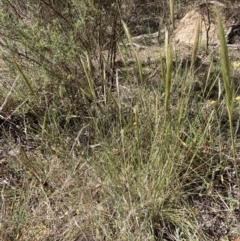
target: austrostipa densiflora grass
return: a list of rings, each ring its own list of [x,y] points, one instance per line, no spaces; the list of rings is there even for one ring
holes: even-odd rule
[[[235,141],[233,123],[234,100],[234,85],[233,80],[231,77],[231,71],[229,58],[228,53],[228,48],[226,42],[221,16],[218,9],[216,8],[217,19],[218,27],[218,32],[220,43],[221,65],[221,69],[224,87],[225,92],[226,106],[228,114],[229,125],[229,129],[231,138],[231,145],[232,153],[234,161],[234,166],[236,174],[236,178],[240,196],[240,184],[238,174],[236,155],[235,145]]]
[[[45,8],[46,12],[27,1],[16,0],[10,4],[8,0],[0,3],[8,5],[0,11],[0,31],[3,27],[5,37],[9,36],[9,43],[20,41],[16,46],[27,51],[29,58],[23,60],[21,55],[15,56],[18,67],[13,63],[13,68],[9,68],[10,79],[0,86],[5,88],[0,98],[0,151],[0,187],[2,200],[0,226],[0,239],[25,241],[40,240],[59,241],[85,240],[148,241],[204,241],[226,239],[224,227],[231,228],[228,222],[232,217],[237,201],[231,192],[234,181],[233,169],[228,162],[229,152],[224,149],[230,138],[221,136],[226,133],[226,109],[223,104],[217,105],[218,100],[210,97],[220,78],[218,62],[214,59],[204,68],[196,66],[195,62],[201,58],[198,51],[200,28],[197,28],[195,42],[190,49],[171,42],[171,29],[165,34],[165,45],[157,46],[148,45],[141,49],[135,48],[131,38],[135,34],[130,31],[137,26],[129,20],[120,26],[126,30],[122,42],[130,45],[120,45],[116,58],[118,63],[118,70],[111,72],[117,85],[110,86],[107,75],[112,66],[109,62],[104,36],[108,33],[117,41],[111,34],[113,30],[112,25],[105,18],[111,19],[112,14],[105,14],[114,9],[122,10],[120,6],[108,4],[95,5],[96,1],[73,1],[66,7],[63,2],[55,5],[53,9]],[[193,86],[198,79],[205,81],[202,89],[195,90]],[[37,60],[41,52],[40,60],[48,62],[41,66],[33,64],[32,60]],[[125,16],[132,6],[124,4],[121,16]],[[164,1],[158,1],[158,5],[165,6],[164,12],[169,12],[169,5]],[[153,20],[151,16],[138,14],[138,22],[144,17]],[[140,0],[136,0],[139,4],[137,9],[147,7]],[[14,17],[8,19],[10,6],[15,6],[11,13]],[[32,37],[40,37],[41,41],[33,44]],[[22,128],[14,137],[11,130],[18,130],[18,125]],[[180,3],[186,7],[186,1],[175,1],[175,5]],[[228,221],[220,228],[216,224]],[[232,180],[228,189],[228,176]],[[59,15],[54,16],[54,9],[58,11]],[[185,63],[185,54],[190,56]],[[30,13],[22,15],[26,9]],[[94,35],[96,27],[99,34]],[[20,5],[22,12],[17,13]],[[7,9],[6,16],[1,15]],[[17,142],[21,136],[22,143]],[[9,124],[16,128],[10,129]],[[13,19],[19,19],[19,24]],[[172,20],[165,21],[166,25]],[[146,64],[149,71],[145,71]]]

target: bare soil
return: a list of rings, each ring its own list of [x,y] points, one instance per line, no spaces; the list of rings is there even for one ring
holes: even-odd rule
[[[176,28],[174,32],[174,40],[177,42],[192,45],[194,41],[198,24],[199,22],[201,31],[200,34],[200,45],[206,43],[208,37],[208,44],[215,44],[218,40],[218,30],[217,26],[216,15],[214,7],[212,4],[207,5],[201,4],[203,5],[198,5],[186,13],[184,17],[179,21]],[[224,28],[226,35],[231,25],[235,25],[239,24],[238,14],[240,13],[240,7],[232,5],[227,7],[220,6],[219,9],[221,15]],[[236,44],[240,43],[239,41],[239,37],[235,37],[231,44]],[[239,36],[239,33],[236,35]]]

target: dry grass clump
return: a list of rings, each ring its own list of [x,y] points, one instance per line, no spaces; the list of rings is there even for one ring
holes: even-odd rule
[[[197,30],[189,64],[177,60],[177,53],[169,40],[170,34],[166,32],[164,50],[159,54],[156,71],[149,71],[149,75],[144,72],[143,60],[133,45],[129,47],[118,44],[123,35],[131,42],[131,35],[121,11],[125,3],[121,1],[114,3],[106,1],[103,6],[91,1],[61,3],[59,6],[42,1],[22,4],[17,0],[10,6],[5,2],[1,2],[3,9],[1,13],[2,31],[6,31],[1,44],[5,50],[4,65],[9,70],[10,86],[4,84],[3,104],[0,113],[2,155],[0,165],[1,183],[1,201],[0,236],[2,240],[151,240],[207,240],[214,238],[226,237],[235,222],[231,215],[237,210],[238,202],[236,187],[237,159],[238,151],[235,147],[238,129],[234,118],[238,110],[236,97],[232,90],[230,66],[221,28],[221,21],[218,17],[221,40],[222,66],[211,59],[209,66],[202,69],[207,72],[200,91],[193,89],[201,66],[196,66],[199,47],[199,27]],[[228,210],[227,219],[219,232],[211,233],[218,224],[220,212],[216,207],[222,210]],[[127,54],[131,51],[135,60],[130,67],[126,64],[123,68],[116,69],[116,58],[122,58],[122,63],[127,63]],[[202,199],[211,200],[212,210],[208,209],[209,217],[199,203]],[[207,99],[216,88],[218,99]],[[174,5],[171,0],[172,23]],[[216,221],[206,220],[206,216]],[[238,71],[235,63],[234,72]],[[21,19],[21,11],[25,17]],[[222,83],[219,76],[224,77]],[[230,153],[229,140],[232,148]],[[212,204],[213,199],[218,205]]]

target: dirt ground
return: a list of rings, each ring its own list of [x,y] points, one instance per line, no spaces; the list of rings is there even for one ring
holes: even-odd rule
[[[207,5],[203,4],[202,5],[198,5],[186,13],[184,17],[177,23],[177,26],[174,32],[174,37],[176,42],[188,44],[193,44],[198,24],[199,23],[201,28],[200,43],[205,44],[207,40],[208,35],[208,42],[210,45],[216,43],[218,40],[218,31],[217,27],[215,10],[212,4]],[[232,25],[239,25],[238,15],[240,12],[240,7],[232,5],[222,7],[221,4],[218,8],[220,12],[226,35]],[[240,43],[239,38],[234,38],[236,39],[230,43],[232,44],[236,44]]]

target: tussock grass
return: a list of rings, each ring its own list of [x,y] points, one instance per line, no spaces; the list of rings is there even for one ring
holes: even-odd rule
[[[79,56],[69,55],[75,60],[65,66],[54,54],[58,65],[64,67],[72,73],[64,76],[64,71],[59,74],[58,67],[49,65],[50,72],[42,66],[33,68],[17,61],[15,65],[16,69],[9,74],[21,79],[18,85],[13,85],[13,91],[2,99],[12,102],[13,114],[17,110],[24,133],[19,131],[14,139],[6,132],[0,133],[5,136],[7,148],[17,152],[6,157],[9,173],[12,173],[12,183],[2,183],[1,198],[0,237],[4,240],[126,240],[210,240],[199,219],[199,207],[193,203],[202,197],[218,199],[212,193],[215,187],[213,183],[224,183],[224,170],[228,168],[221,137],[223,127],[222,120],[226,115],[222,103],[213,103],[202,96],[209,96],[212,89],[206,90],[212,71],[212,61],[207,71],[206,85],[200,94],[195,92],[193,86],[197,74],[194,64],[196,59],[199,42],[200,25],[198,25],[192,53],[191,65],[182,66],[174,58],[174,51],[166,33],[164,50],[159,52],[159,88],[148,88],[151,83],[143,74],[142,60],[132,45],[128,48],[120,46],[122,53],[133,52],[135,60],[124,80],[119,71],[115,78],[116,83],[110,83],[107,77],[110,64],[105,56],[105,51],[100,43],[96,52],[101,54],[99,66],[91,49],[96,47],[97,39],[91,42],[91,48],[84,52],[78,51]],[[226,48],[223,43],[222,50],[222,68],[229,122],[232,123],[233,104],[233,94]],[[131,44],[131,36],[126,23],[122,22],[127,39]],[[222,197],[225,206],[234,206],[234,200],[230,203]],[[19,106],[19,102],[23,97],[27,99],[27,103]],[[9,120],[3,116],[3,122],[10,124]],[[220,32],[222,22],[218,16]],[[62,57],[62,53],[60,47],[58,54]],[[127,59],[123,59],[123,63],[127,64]],[[94,8],[94,14],[99,10]],[[234,127],[230,125],[231,133]],[[135,82],[131,79],[134,74]],[[173,0],[169,4],[173,7]],[[234,142],[232,134],[232,146]],[[74,61],[78,63],[77,68]]]
[[[216,8],[218,26],[219,36],[220,41],[221,63],[221,68],[224,86],[225,93],[226,97],[226,105],[228,113],[229,126],[231,138],[231,142],[232,146],[231,146],[233,158],[234,158],[234,165],[238,187],[240,187],[240,184],[238,174],[237,163],[236,158],[235,141],[233,125],[233,121],[234,101],[235,96],[234,93],[234,85],[233,81],[231,77],[230,68],[230,63],[228,55],[228,50],[225,37],[224,32],[222,21],[219,11]],[[240,188],[239,191],[240,193]]]

